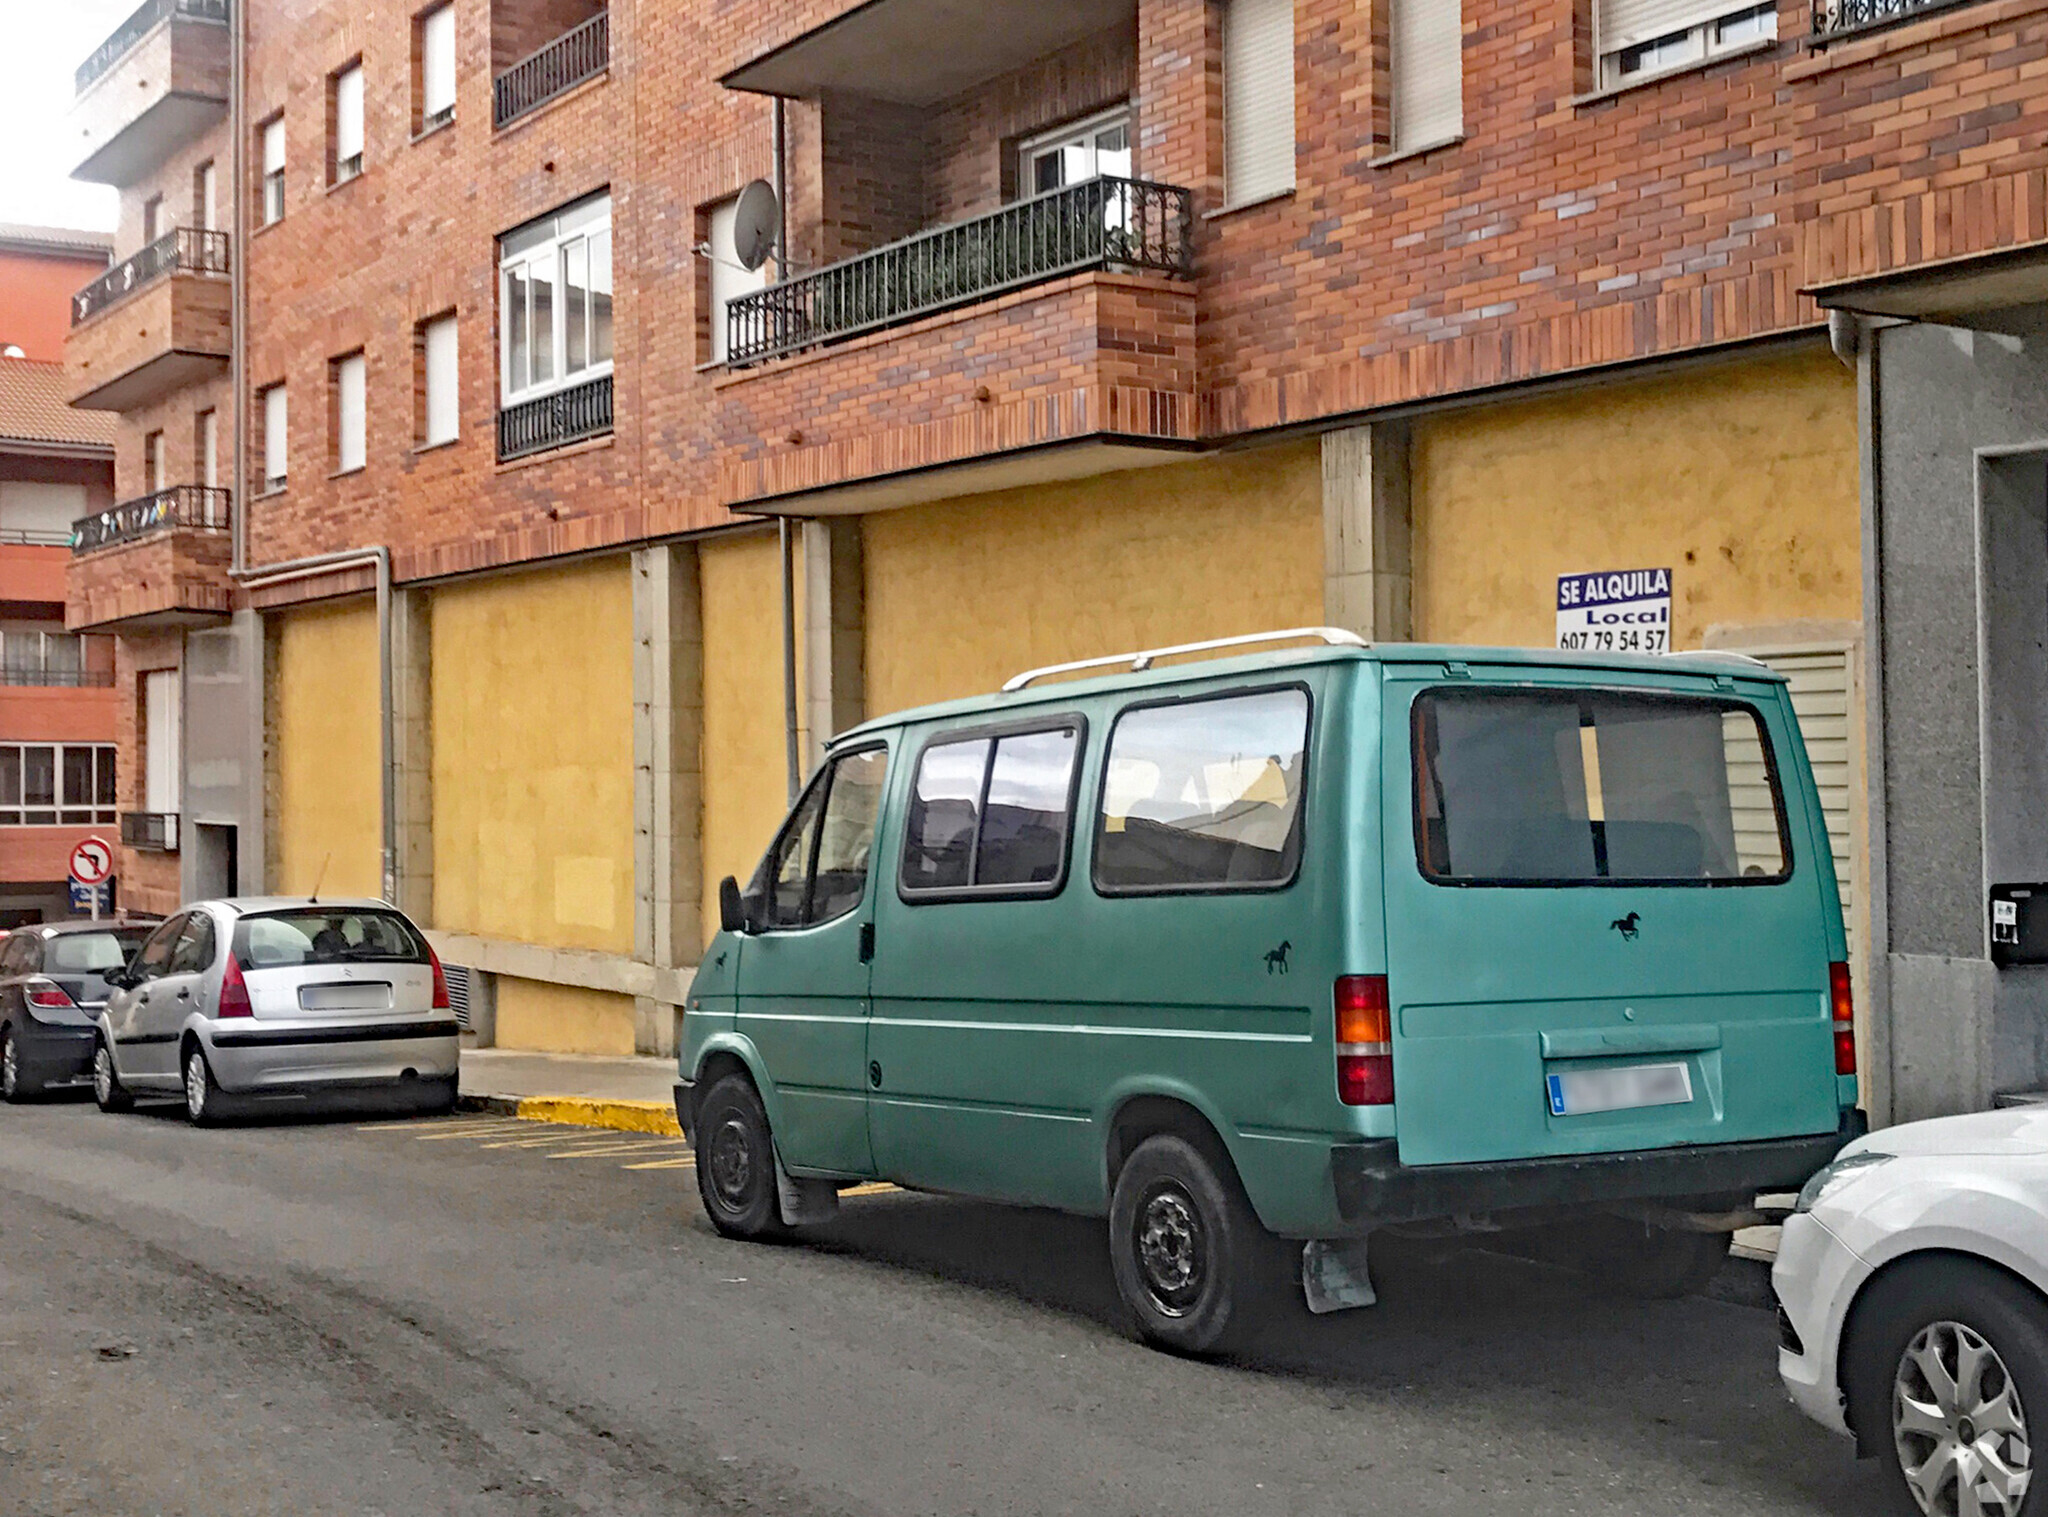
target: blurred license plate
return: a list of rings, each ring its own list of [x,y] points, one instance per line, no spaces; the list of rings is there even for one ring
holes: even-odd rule
[[[1563,1116],[1688,1103],[1692,1098],[1688,1065],[1676,1063],[1569,1071],[1546,1076],[1551,1115]]]

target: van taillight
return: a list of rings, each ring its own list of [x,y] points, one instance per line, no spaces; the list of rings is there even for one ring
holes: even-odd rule
[[[1853,1020],[1853,997],[1849,965],[1843,962],[1836,962],[1829,965],[1831,1011],[1836,1073],[1840,1076],[1854,1076],[1857,1071],[1856,1047]]]
[[[243,973],[237,958],[231,954],[228,958],[223,974],[216,1012],[216,1018],[253,1017],[253,1009]]]
[[[428,951],[432,974],[432,1009],[438,1011],[452,1011],[452,1004],[444,971],[436,953],[429,944]]]
[[[1350,1105],[1391,1105],[1394,1100],[1390,1008],[1387,978],[1379,975],[1341,977],[1336,981],[1334,994],[1338,1092],[1342,1103]]]

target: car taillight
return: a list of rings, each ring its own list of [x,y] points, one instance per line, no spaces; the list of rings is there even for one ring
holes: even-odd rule
[[[1386,976],[1341,976],[1334,987],[1338,1094],[1346,1105],[1391,1105],[1394,1100],[1390,1006]]]
[[[433,992],[432,1009],[439,1011],[452,1011],[452,1004],[445,974],[437,954],[429,945],[428,950],[432,974],[432,988]]]
[[[223,974],[216,1014],[217,1018],[253,1017],[253,1008],[240,964],[234,956],[230,954]]]
[[[1836,962],[1829,965],[1830,990],[1835,1066],[1837,1076],[1854,1076],[1857,1071],[1856,1047],[1853,1020],[1853,997],[1849,965],[1843,962]]]
[[[76,1004],[68,993],[61,987],[51,983],[30,985],[26,991],[26,999],[29,1006],[34,1008],[59,1010],[76,1008]]]

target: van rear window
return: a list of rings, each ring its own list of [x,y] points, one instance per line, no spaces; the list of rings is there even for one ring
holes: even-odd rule
[[[235,926],[234,950],[238,963],[246,970],[348,962],[427,963],[428,949],[405,918],[391,911],[311,907],[244,917]]]
[[[1748,705],[1699,697],[1582,691],[1470,691],[1425,692],[1414,703],[1416,842],[1421,873],[1435,882],[1460,885],[1557,886],[1608,884],[1737,885],[1779,882],[1790,876],[1791,858],[1778,770],[1757,711]]]

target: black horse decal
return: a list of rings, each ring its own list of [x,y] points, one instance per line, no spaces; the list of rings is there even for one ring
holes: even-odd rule
[[[1283,975],[1290,972],[1289,957],[1291,950],[1291,941],[1283,941],[1280,945],[1266,953],[1264,957],[1268,974],[1278,973]]]
[[[1618,931],[1626,941],[1635,941],[1639,936],[1641,919],[1639,913],[1632,911],[1625,916],[1614,920],[1610,925],[1612,929]]]

